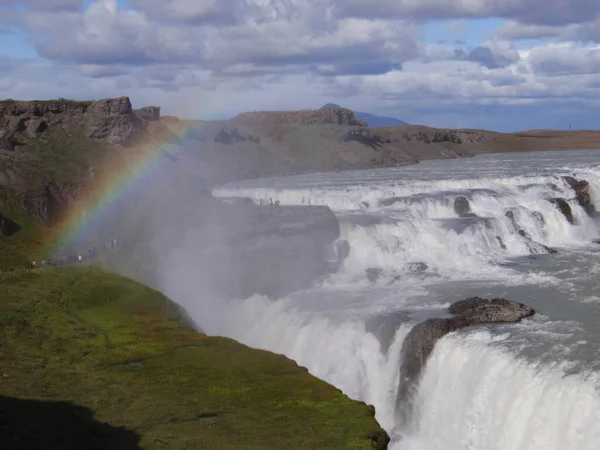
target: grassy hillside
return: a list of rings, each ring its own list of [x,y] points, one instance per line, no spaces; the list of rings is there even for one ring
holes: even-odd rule
[[[263,351],[254,350],[228,339],[201,335],[189,327],[175,305],[160,294],[131,281],[91,268],[62,268],[0,274],[0,447],[8,449],[62,449],[103,448],[128,449],[164,447],[171,449],[380,449],[385,448],[387,436],[374,420],[372,408],[349,399],[335,388],[313,377],[289,359]]]
[[[38,222],[35,218],[25,216],[11,208],[7,208],[5,204],[0,210],[5,217],[17,223],[22,227],[20,231],[9,237],[0,235],[0,271],[2,272],[18,268],[25,268],[30,267],[32,261],[35,260],[39,261],[47,246],[51,231]]]

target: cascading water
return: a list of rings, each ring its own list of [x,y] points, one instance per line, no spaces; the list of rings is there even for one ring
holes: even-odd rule
[[[577,201],[573,189],[562,176],[576,174],[576,178],[588,180],[591,201],[600,207],[600,168],[594,168],[598,152],[549,152],[542,154],[496,155],[453,161],[434,161],[402,168],[257,180],[223,186],[212,193],[217,196],[249,197],[256,203],[328,205],[340,220],[341,239],[349,244],[349,254],[338,271],[312,288],[275,300],[256,296],[241,302],[227,303],[222,320],[198,321],[208,333],[228,335],[252,346],[284,354],[310,369],[311,373],[341,388],[349,396],[375,405],[378,419],[392,437],[391,449],[469,449],[476,450],[595,449],[600,441],[600,400],[596,361],[600,360],[600,337],[594,274],[600,269],[600,253],[593,242],[598,236],[597,224]],[[519,324],[488,327],[481,326],[452,333],[438,341],[424,368],[412,398],[414,408],[409,420],[397,420],[396,407],[402,342],[413,325],[427,318],[445,316],[448,303],[474,295],[506,297],[532,305],[539,314]],[[554,199],[565,199],[573,216],[572,223]],[[467,199],[470,212],[457,211],[455,203],[460,196]],[[180,279],[174,277],[165,291],[175,298]]]

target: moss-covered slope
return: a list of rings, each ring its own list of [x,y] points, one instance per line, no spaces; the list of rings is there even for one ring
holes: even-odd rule
[[[131,281],[91,268],[61,268],[44,270],[12,272],[0,275],[0,420],[0,447],[9,449],[32,448],[59,449],[96,448],[243,449],[384,449],[387,444],[387,436],[374,419],[372,407],[349,399],[334,387],[313,377],[287,357],[249,348],[229,339],[202,335],[190,328],[176,306],[157,292]]]

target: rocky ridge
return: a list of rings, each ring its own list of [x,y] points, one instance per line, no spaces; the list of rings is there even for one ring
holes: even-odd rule
[[[17,101],[7,100],[0,102],[0,150],[13,150],[27,139],[34,139],[38,137],[51,127],[59,127],[66,130],[76,127],[81,128],[86,137],[105,141],[110,144],[127,145],[142,135],[149,120],[158,120],[160,109],[156,107],[144,108],[136,114],[128,97],[90,101],[53,100],[47,101]]]

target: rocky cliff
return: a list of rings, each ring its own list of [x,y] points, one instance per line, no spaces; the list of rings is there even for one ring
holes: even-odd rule
[[[37,218],[47,224],[53,224],[63,216],[66,210],[73,208],[82,197],[99,169],[115,150],[129,147],[146,138],[152,130],[152,123],[160,120],[160,108],[149,107],[134,111],[128,97],[94,101],[73,101],[64,99],[45,101],[20,101],[6,100],[0,102],[0,197],[4,206],[0,205],[0,210],[9,208]]]
[[[146,110],[141,110],[141,115],[135,114],[128,96],[91,102],[87,101],[56,100],[44,101],[19,101],[7,100],[0,102],[0,150],[13,150],[20,145],[25,145],[28,140],[39,138],[50,128],[58,128],[68,131],[76,128],[81,130],[85,136],[112,144],[128,145],[145,131],[148,115]],[[155,119],[155,115],[149,114]]]

